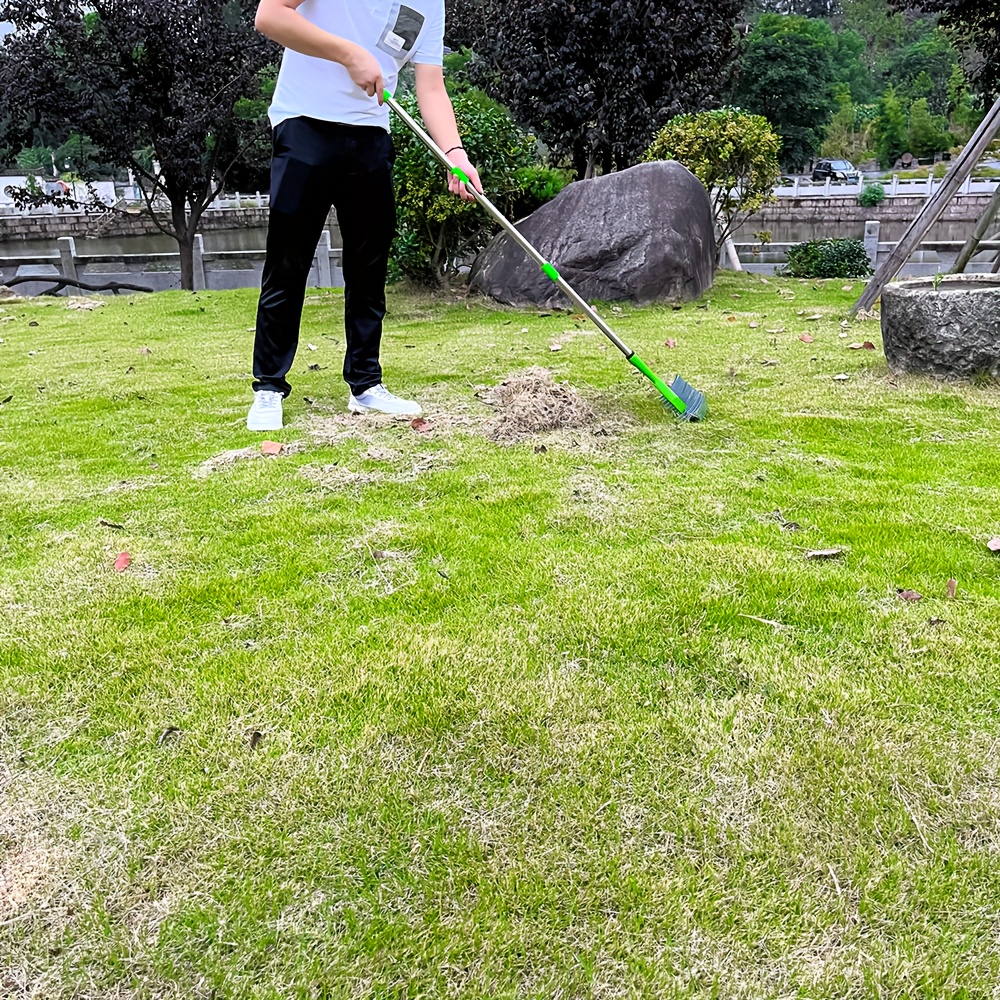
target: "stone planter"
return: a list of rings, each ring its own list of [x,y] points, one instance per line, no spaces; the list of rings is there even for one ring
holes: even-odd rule
[[[914,373],[938,376],[1000,376],[1000,275],[973,274],[944,276],[935,288],[934,278],[922,278],[890,284],[884,289],[881,299],[881,321],[884,350],[890,369],[895,373]]]

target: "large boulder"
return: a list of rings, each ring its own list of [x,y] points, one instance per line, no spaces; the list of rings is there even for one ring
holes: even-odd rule
[[[915,373],[939,376],[955,376],[1000,375],[1000,275],[986,274],[961,275],[913,279],[887,285],[881,295],[881,320],[884,350],[890,369],[896,373]]]
[[[640,304],[663,300],[690,300],[698,297],[712,285],[715,259],[714,226],[709,196],[697,177],[676,161],[656,161],[570,185],[518,225],[518,229],[586,300],[628,300]],[[566,304],[566,298],[513,241],[501,232],[476,259],[470,276],[471,286],[504,303],[549,307]]]

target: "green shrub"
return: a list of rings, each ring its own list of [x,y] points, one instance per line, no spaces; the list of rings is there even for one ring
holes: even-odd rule
[[[827,239],[808,242],[791,247],[787,255],[787,263],[781,272],[787,276],[801,278],[856,278],[867,277],[872,274],[871,263],[862,241],[843,239]]]
[[[391,277],[407,277],[420,283],[440,285],[457,272],[463,261],[481,250],[497,228],[475,202],[467,202],[448,192],[446,171],[406,127],[396,121],[393,131],[396,153],[394,173],[397,202],[397,234],[392,253]],[[453,102],[463,144],[470,159],[480,173],[488,197],[508,216],[526,199],[525,188],[543,186],[540,175],[520,173],[531,169],[537,142],[516,125],[507,110],[480,93],[471,91],[456,95]],[[409,95],[400,101],[412,115],[419,115],[415,97]]]
[[[720,243],[740,226],[742,221],[776,199],[772,191],[781,176],[778,158],[782,141],[766,118],[746,112],[738,108],[728,107],[694,114],[684,114],[669,120],[656,136],[643,158],[647,161],[676,159],[694,173],[703,184],[710,195]]]
[[[864,189],[859,197],[860,204],[865,207],[874,207],[882,203],[886,197],[885,189],[883,185],[879,183],[870,183],[865,185]]]

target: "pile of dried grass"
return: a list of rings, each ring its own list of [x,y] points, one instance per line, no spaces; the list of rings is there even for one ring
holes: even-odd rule
[[[551,371],[543,368],[533,367],[518,375],[508,378],[494,389],[488,399],[497,409],[497,414],[487,421],[485,429],[488,437],[498,443],[507,444],[521,441],[541,433],[582,427],[595,422],[595,413],[588,403],[579,397],[575,389],[568,385],[555,383]]]

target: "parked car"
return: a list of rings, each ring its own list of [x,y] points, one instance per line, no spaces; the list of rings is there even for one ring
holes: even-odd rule
[[[862,173],[851,163],[845,160],[819,160],[814,166],[812,177],[814,182],[830,179],[837,181],[859,182]]]

